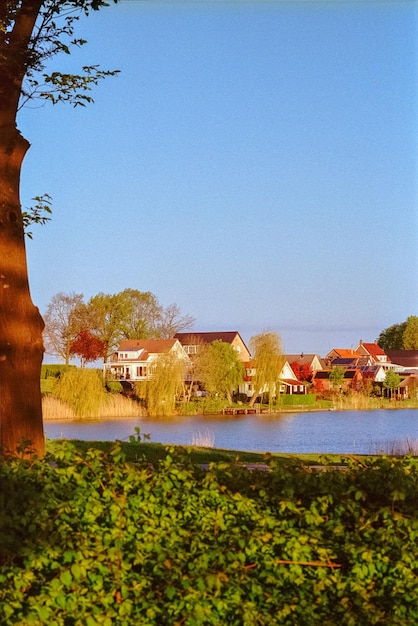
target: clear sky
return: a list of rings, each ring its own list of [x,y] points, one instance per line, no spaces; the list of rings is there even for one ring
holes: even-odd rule
[[[294,1],[194,0],[176,1],[127,0],[80,21],[76,34],[90,42],[70,58],[57,57],[51,68],[75,72],[81,65],[98,64],[104,69],[121,69],[119,76],[104,80],[92,95],[96,102],[84,109],[64,105],[24,108],[19,117],[19,128],[32,144],[23,166],[22,206],[30,206],[32,196],[48,193],[53,197],[53,220],[44,227],[33,226],[34,240],[27,243],[32,299],[43,313],[57,291],[83,293],[86,299],[100,292],[115,293],[127,288],[153,292],[164,306],[176,302],[182,311],[196,317],[194,331],[237,330],[247,342],[252,335],[271,329],[281,334],[285,352],[325,353],[334,347],[355,347],[359,341],[374,341],[382,329],[418,313],[417,271],[418,3],[410,1]]]

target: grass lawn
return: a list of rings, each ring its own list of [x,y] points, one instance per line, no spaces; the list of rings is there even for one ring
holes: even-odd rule
[[[180,453],[188,455],[192,463],[201,464],[207,464],[213,462],[233,462],[251,464],[265,464],[268,459],[272,458],[285,464],[292,463],[302,463],[308,465],[345,465],[349,459],[356,455],[316,454],[262,453],[245,451],[211,448],[202,448],[194,446],[179,446],[148,442],[122,442],[122,449],[128,462],[134,462],[144,459],[151,463],[155,463],[166,457],[168,449],[175,449]],[[71,440],[72,444],[80,451],[85,451],[90,448],[94,448],[108,451],[113,443],[109,441],[93,441]],[[47,451],[52,452],[54,448],[54,440],[47,440]]]

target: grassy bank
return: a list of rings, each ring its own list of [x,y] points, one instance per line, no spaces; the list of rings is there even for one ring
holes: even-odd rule
[[[177,455],[186,457],[191,463],[200,464],[207,464],[215,462],[222,462],[242,464],[260,464],[264,465],[273,459],[280,463],[299,463],[309,465],[340,465],[348,463],[352,456],[348,455],[300,454],[294,455],[286,453],[262,453],[247,451],[236,451],[227,449],[207,448],[195,446],[168,446],[164,444],[149,441],[145,442],[119,442],[123,454],[127,462],[147,462],[153,464],[165,459],[170,450],[174,450]],[[115,442],[101,441],[90,441],[72,440],[71,443],[80,454],[85,454],[91,448],[100,450],[108,454]],[[61,445],[60,441],[54,440],[47,440],[47,451],[54,455],[57,448]]]

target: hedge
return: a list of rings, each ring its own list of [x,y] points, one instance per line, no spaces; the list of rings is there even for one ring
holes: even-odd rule
[[[293,406],[297,405],[298,406],[311,405],[315,404],[316,400],[316,394],[300,394],[302,395],[294,394],[285,394],[280,397],[280,405],[287,406]]]
[[[42,461],[6,460],[0,466],[0,540],[0,601],[3,626],[62,626],[241,625],[366,626],[379,624],[392,626],[418,624],[417,562],[418,516],[418,464],[416,458],[371,458],[350,464],[347,469],[313,470],[299,463],[277,464],[269,457],[270,471],[253,471],[234,463],[212,464],[207,470],[191,464],[187,455],[176,457],[173,449],[155,468],[145,462],[125,463],[119,443],[108,454],[93,447],[83,454],[64,441],[55,447],[55,453]]]

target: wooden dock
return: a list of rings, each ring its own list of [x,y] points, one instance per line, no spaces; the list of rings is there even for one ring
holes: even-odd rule
[[[247,408],[241,408],[237,407],[239,408],[227,408],[223,409],[223,414],[228,415],[238,415],[257,414],[259,413],[269,411],[267,410],[259,410],[261,409],[255,407]]]

